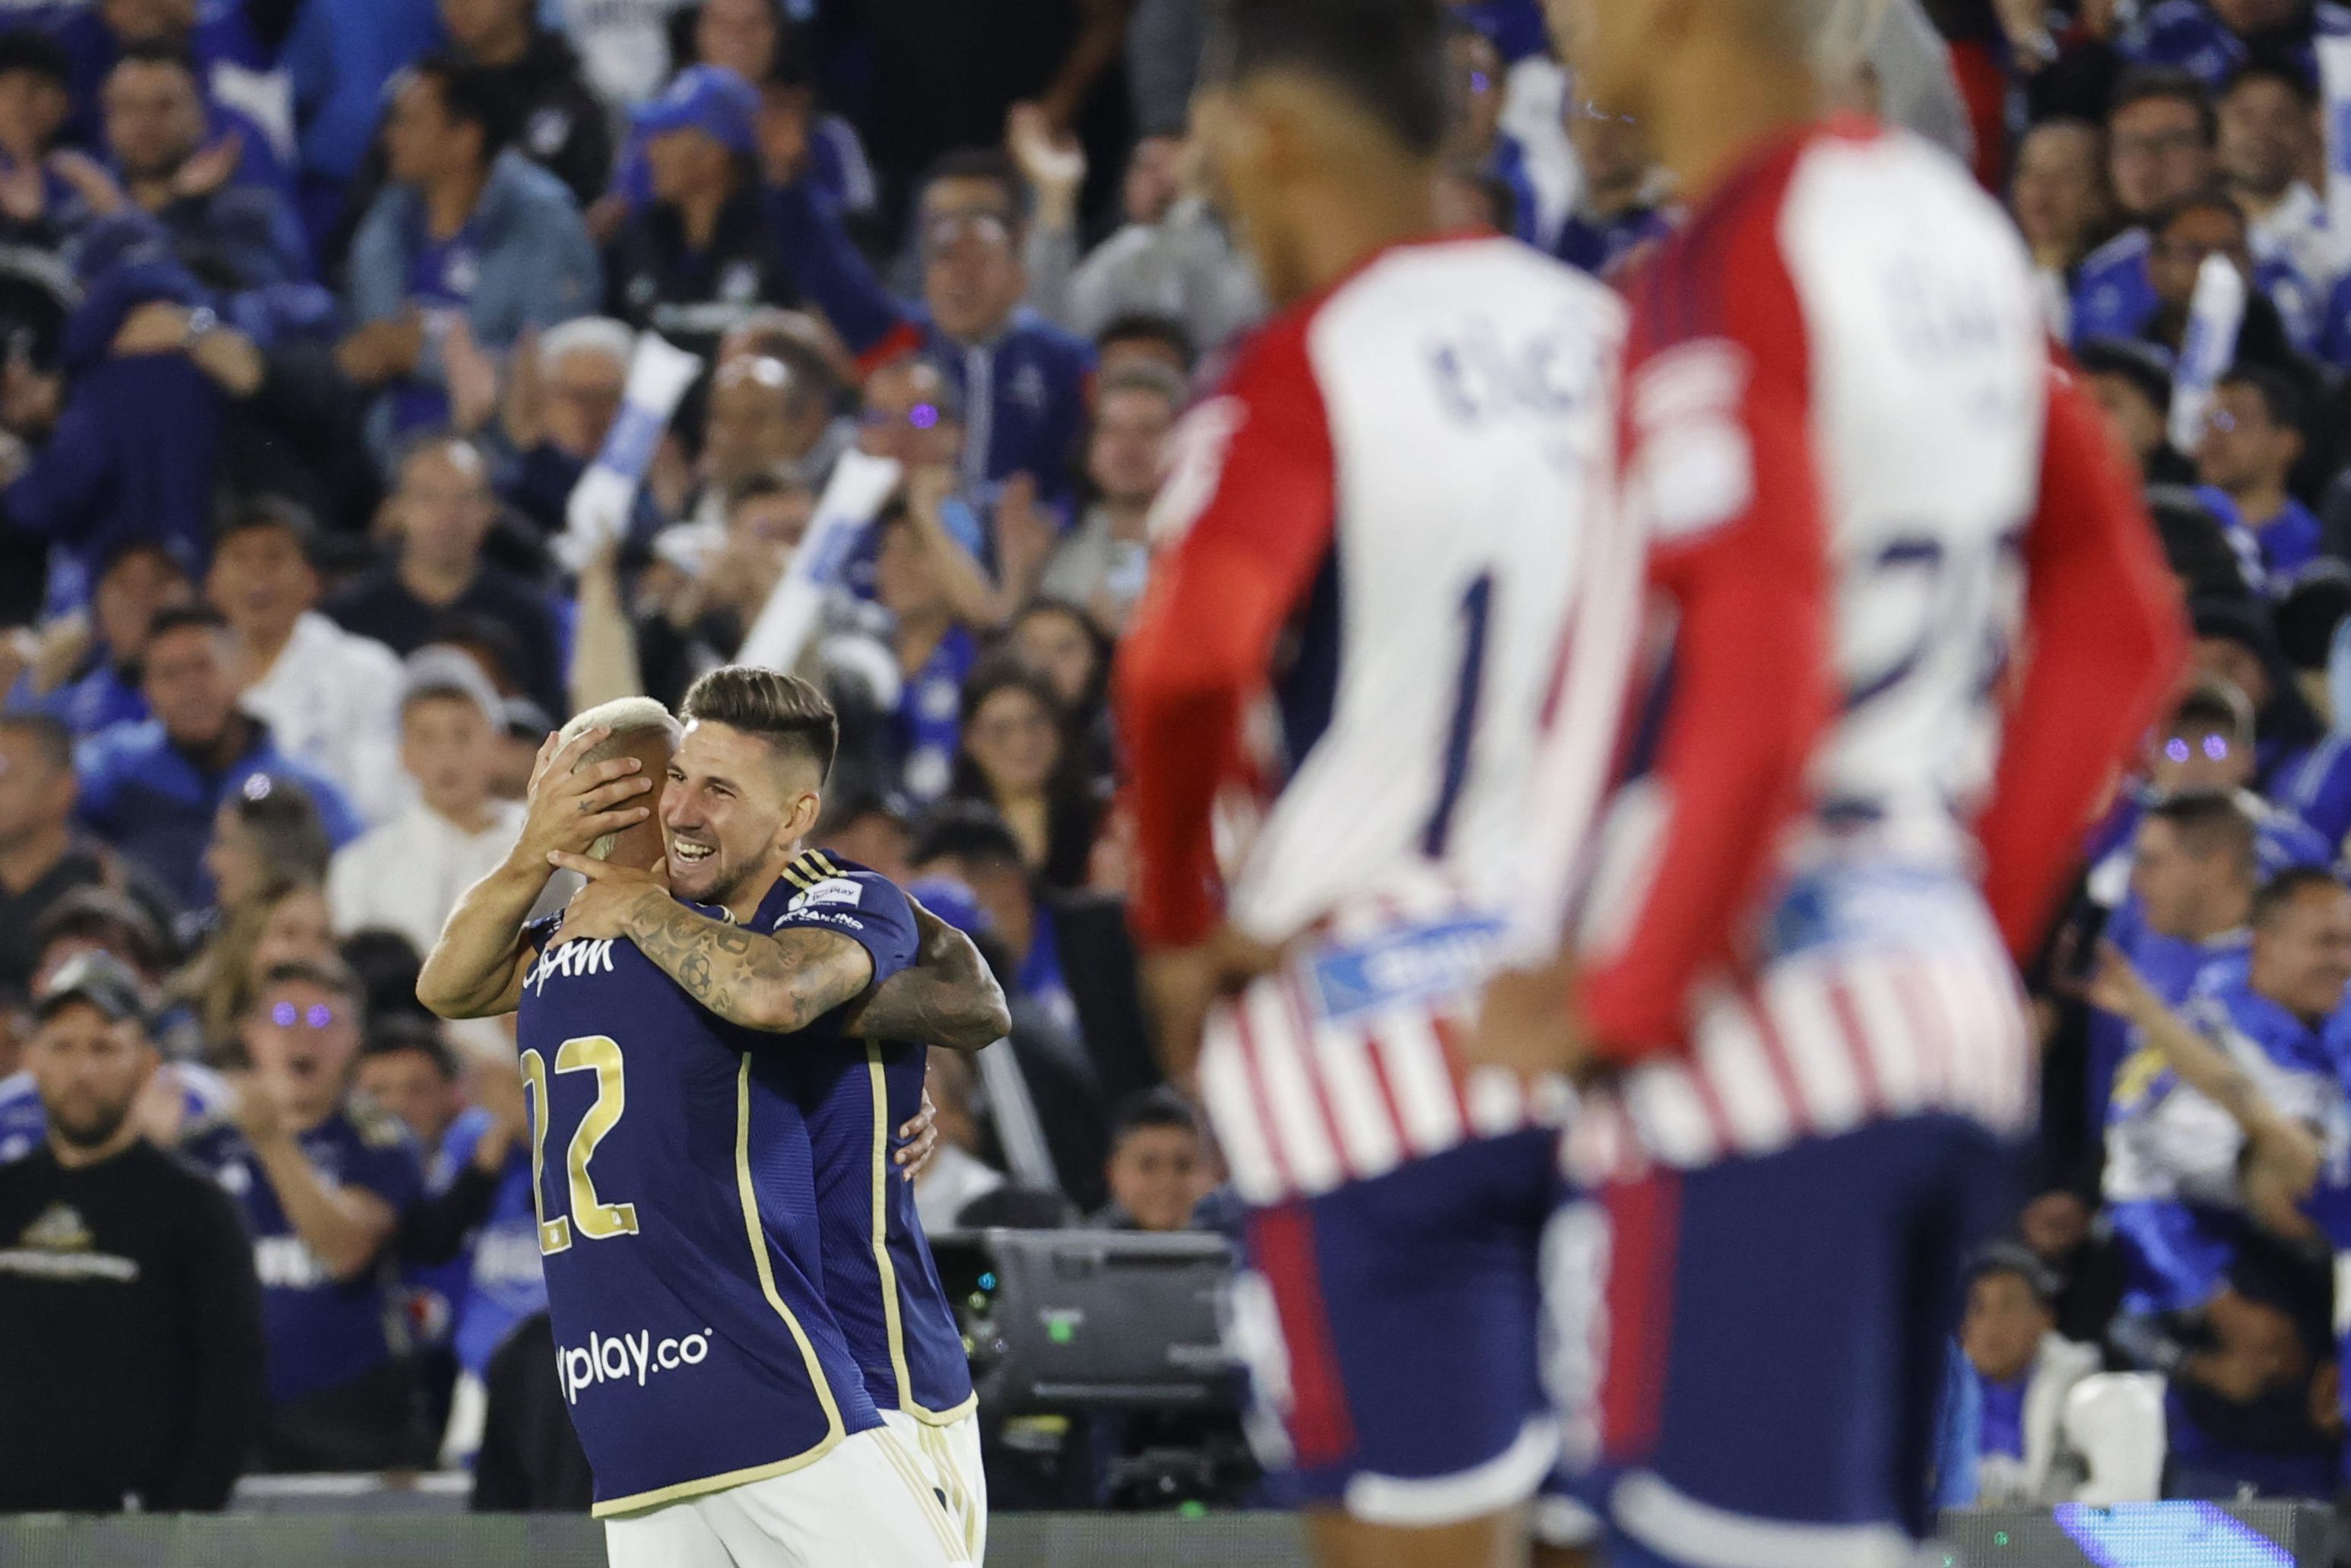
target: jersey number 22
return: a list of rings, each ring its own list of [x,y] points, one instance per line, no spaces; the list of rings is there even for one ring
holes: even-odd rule
[[[543,1179],[546,1140],[550,1110],[548,1062],[538,1050],[524,1051],[520,1059],[527,1089],[532,1099],[532,1194],[538,1219],[538,1246],[542,1256],[561,1251],[572,1245],[574,1226],[590,1240],[637,1233],[639,1224],[633,1204],[607,1204],[598,1198],[588,1167],[598,1145],[619,1121],[626,1106],[621,1048],[610,1036],[590,1036],[568,1040],[557,1050],[555,1072],[593,1071],[598,1095],[572,1135],[566,1155],[571,1217],[547,1218]]]

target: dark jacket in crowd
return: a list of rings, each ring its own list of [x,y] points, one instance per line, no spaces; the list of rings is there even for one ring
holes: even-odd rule
[[[168,240],[144,217],[109,227],[106,265],[83,277],[84,297],[65,324],[61,360],[68,384],[57,423],[47,443],[0,497],[7,526],[64,548],[49,586],[49,608],[58,612],[80,605],[102,559],[131,540],[158,539],[199,572],[209,554],[214,481],[225,402],[223,392],[183,354],[112,357],[110,346],[125,318],[139,305],[160,300],[194,306],[207,298],[193,277],[170,256]]]
[[[202,1175],[143,1141],[99,1165],[66,1170],[46,1146],[0,1169],[0,1315],[11,1345],[0,1367],[0,1513],[36,1511],[115,1511],[134,1504],[148,1511],[219,1510],[226,1502],[264,1411],[264,1331],[251,1244],[232,1199]]]
[[[486,1374],[486,1409],[482,1441],[476,1460],[471,1506],[475,1511],[586,1513],[593,1500],[593,1475],[575,1431],[557,1375],[557,1353],[549,1317],[543,1312],[517,1324],[490,1360]]]
[[[508,672],[533,700],[550,713],[569,712],[559,636],[546,598],[520,577],[486,563],[463,594],[445,607],[428,604],[411,592],[391,565],[363,575],[329,601],[324,612],[347,630],[381,641],[403,657],[433,640],[444,621],[456,616],[496,621],[511,631],[522,667]]]
[[[721,210],[710,246],[702,251],[692,248],[676,208],[650,199],[633,209],[604,256],[609,313],[636,327],[652,329],[681,348],[710,359],[724,333],[760,308],[794,303],[799,295],[791,272],[778,249],[767,206],[755,181],[747,174]]]

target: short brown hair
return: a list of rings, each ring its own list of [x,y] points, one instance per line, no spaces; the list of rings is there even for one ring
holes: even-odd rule
[[[801,754],[815,764],[820,780],[829,775],[838,745],[839,723],[833,707],[819,689],[796,675],[760,666],[729,665],[705,674],[687,692],[680,714],[688,722],[711,722],[761,737],[776,747]]]

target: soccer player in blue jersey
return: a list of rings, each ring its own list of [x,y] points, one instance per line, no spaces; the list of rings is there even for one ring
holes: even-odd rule
[[[792,1040],[768,1041],[762,1063],[790,1087],[810,1139],[824,1294],[881,1416],[932,1463],[959,1541],[977,1562],[985,1542],[985,1499],[975,1401],[958,1328],[924,1239],[909,1182],[893,1178],[891,1131],[916,1113],[922,1095],[926,1040],[974,1048],[1000,1034],[1005,1020],[990,1016],[976,1034],[901,1016],[902,1034],[879,1026],[872,1007],[849,1031],[827,998],[859,994],[907,971],[921,944],[913,902],[883,876],[802,846],[818,816],[836,727],[831,706],[808,684],[771,671],[737,666],[705,676],[685,697],[684,738],[668,764],[660,810],[668,880],[617,861],[559,854],[556,860],[590,880],[565,913],[565,931],[597,939],[627,938],[674,980],[733,1025]]]
[[[785,876],[811,822],[834,729],[830,709],[808,687],[742,671],[709,686],[672,764],[672,720],[656,704],[635,702],[545,752],[516,854],[466,895],[425,967],[419,994],[444,1015],[516,1008],[537,1126],[540,1237],[567,1397],[591,1461],[615,1563],[913,1563],[969,1561],[969,1536],[941,1505],[947,1490],[934,1461],[883,1427],[864,1364],[828,1301],[822,1214],[841,1207],[852,1172],[875,1276],[903,1278],[914,1263],[872,1218],[874,1196],[904,1186],[818,1148],[841,1123],[816,1113],[825,1094],[883,1080],[881,1104],[865,1100],[862,1153],[904,1075],[857,1047],[861,1073],[816,1071],[819,1044],[837,1064],[851,1030],[966,1044],[1001,1030],[1001,998],[960,967],[905,969],[919,946],[910,909],[893,933],[848,931],[845,900],[808,897]],[[589,870],[591,884],[558,922],[522,925],[554,861]],[[657,767],[670,774],[660,824],[638,803]],[[675,902],[658,874],[666,848],[682,897],[703,903],[709,915]],[[926,1350],[904,1331],[897,1332],[910,1377]]]

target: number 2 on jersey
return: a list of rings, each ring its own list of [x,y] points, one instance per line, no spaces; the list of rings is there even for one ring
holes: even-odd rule
[[[532,1193],[538,1223],[538,1249],[543,1255],[562,1251],[571,1246],[573,1225],[590,1240],[637,1233],[638,1222],[633,1204],[608,1204],[598,1198],[588,1168],[597,1145],[617,1123],[625,1110],[625,1086],[620,1046],[608,1036],[589,1036],[565,1040],[556,1052],[555,1072],[593,1071],[598,1095],[574,1132],[566,1154],[571,1218],[547,1218],[542,1181],[550,1105],[548,1064],[538,1050],[524,1051],[520,1060],[526,1088],[532,1100]]]

